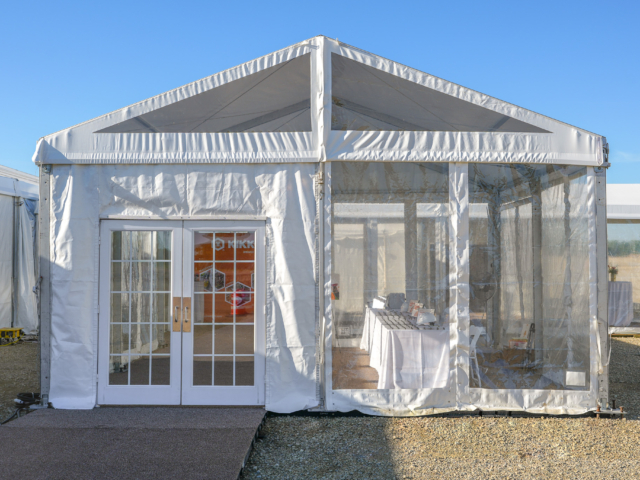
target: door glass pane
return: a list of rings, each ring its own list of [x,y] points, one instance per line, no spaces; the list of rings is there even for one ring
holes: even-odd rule
[[[132,355],[130,365],[130,385],[149,385],[150,381],[150,356],[146,355],[142,356],[136,355]]]
[[[254,310],[256,282],[255,277],[255,232],[194,232],[194,332],[194,362],[193,385],[211,385],[211,373],[214,386],[254,385]],[[214,327],[202,324],[215,323]]]
[[[244,386],[254,386],[254,356],[236,356],[235,373],[235,385]]]
[[[206,261],[210,262],[213,261],[213,249],[214,233],[206,233],[194,232],[194,261]]]
[[[217,294],[212,296],[214,304],[215,320],[216,323],[233,323],[234,319],[234,309],[232,303],[232,294],[230,293],[228,294]]]
[[[234,356],[216,356],[214,359],[214,385],[219,386],[232,386],[234,383],[233,373],[234,367]]]
[[[253,325],[236,325],[235,340],[235,354],[254,354],[254,329]]]
[[[209,294],[204,294],[200,295],[195,295],[193,308],[194,314],[194,323],[212,323],[213,319],[213,315],[212,311],[213,307],[213,295]]]
[[[111,355],[109,363],[109,385],[127,385],[129,376],[128,369],[129,362],[128,356],[122,355]]]
[[[171,282],[171,231],[112,231],[110,295],[111,299],[109,356],[109,385],[168,385],[170,368],[171,314],[170,310]]]
[[[215,330],[215,354],[233,354],[233,343],[234,327],[231,325],[216,325]]]
[[[155,241],[154,252],[154,260],[171,260],[171,231],[155,231],[154,234]]]
[[[152,368],[151,379],[151,385],[170,385],[170,355],[153,355],[151,363]]]
[[[212,292],[215,280],[215,276],[213,270],[213,263],[196,262],[194,265],[194,292]]]
[[[197,356],[193,358],[193,386],[212,386],[212,362],[213,358],[210,356]]]
[[[215,288],[216,292],[228,291],[232,291],[233,289],[235,274],[234,276],[235,263],[227,261],[228,262],[216,262],[215,267],[215,273],[216,277]]]
[[[236,261],[253,261],[255,254],[255,232],[248,232],[244,233],[236,233]]]
[[[152,354],[170,354],[171,328],[170,324],[151,324],[152,334]]]
[[[213,330],[211,325],[194,325],[194,344],[193,353],[196,355],[211,355],[213,352],[212,348]]]

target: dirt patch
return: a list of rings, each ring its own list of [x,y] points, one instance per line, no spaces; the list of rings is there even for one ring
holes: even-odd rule
[[[39,344],[34,342],[21,342],[15,345],[3,346],[0,347],[0,419],[4,419],[15,410],[14,403],[14,399],[17,394],[23,392],[39,392],[39,377],[38,354]]]

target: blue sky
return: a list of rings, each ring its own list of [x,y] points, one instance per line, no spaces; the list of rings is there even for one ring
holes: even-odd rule
[[[607,175],[610,183],[640,183],[640,94],[637,89],[640,77],[640,1],[569,1],[345,2],[202,2],[135,1],[131,2],[5,2],[0,17],[0,86],[2,93],[0,124],[0,164],[36,174],[31,158],[37,140],[42,136],[120,108],[319,34],[332,37],[407,65],[607,137],[611,150],[612,167]]]

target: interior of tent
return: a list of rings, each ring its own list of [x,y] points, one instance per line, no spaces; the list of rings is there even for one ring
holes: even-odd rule
[[[471,388],[502,389],[589,389],[589,277],[587,171],[584,167],[473,164],[469,166],[470,376]],[[334,329],[333,352],[333,389],[389,389],[444,388],[448,382],[450,363],[450,309],[455,306],[449,301],[449,228],[450,214],[448,164],[388,164],[361,162],[337,162],[332,165],[332,296]]]

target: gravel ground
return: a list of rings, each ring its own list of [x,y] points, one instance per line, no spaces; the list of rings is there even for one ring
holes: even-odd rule
[[[39,392],[38,343],[32,342],[22,342],[15,345],[3,346],[0,347],[0,420],[4,419],[10,415],[15,409],[13,400],[18,393],[25,392]]]
[[[515,478],[522,479],[556,478],[609,479],[640,478],[640,338],[613,338],[610,378],[611,397],[628,412],[626,420],[583,418],[481,418],[477,417],[441,418],[428,417],[406,418],[317,416],[273,416],[268,418],[241,478],[246,479],[288,478],[303,479],[428,479],[432,478],[481,479]],[[37,343],[23,343],[15,346],[0,347],[0,419],[13,412],[13,399],[18,392],[38,391]]]
[[[241,478],[245,480],[290,478],[301,479],[445,479],[530,479],[551,478],[612,479],[640,478],[640,338],[613,338],[610,381],[611,395],[628,413],[625,420],[585,418],[497,418],[468,416],[443,418],[421,417],[414,418],[277,416],[268,417]]]

